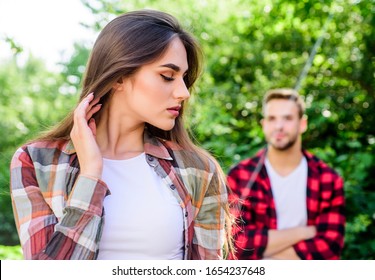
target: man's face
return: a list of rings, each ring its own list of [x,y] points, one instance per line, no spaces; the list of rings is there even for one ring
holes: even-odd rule
[[[276,99],[272,99],[265,105],[264,112],[264,118],[262,121],[263,132],[264,132],[267,143],[277,150],[284,151],[301,142],[300,135],[306,130],[307,122],[305,118],[300,118],[297,104],[292,100]]]

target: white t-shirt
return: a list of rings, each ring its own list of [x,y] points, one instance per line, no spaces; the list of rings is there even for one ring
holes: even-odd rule
[[[104,162],[102,180],[107,183],[111,193],[104,201],[105,220],[102,237],[100,242],[98,259],[125,260],[159,259],[163,260],[172,259],[183,259],[184,238],[183,233],[183,210],[169,188],[163,182],[153,169],[146,161],[144,152],[138,156],[125,160],[117,160],[103,159]]]
[[[304,156],[297,168],[287,176],[281,176],[275,171],[267,158],[266,157],[265,164],[269,177],[276,210],[277,220],[277,229],[284,229],[299,226],[306,226],[307,222],[307,208],[306,204],[307,184],[307,174],[308,170],[307,161]]]

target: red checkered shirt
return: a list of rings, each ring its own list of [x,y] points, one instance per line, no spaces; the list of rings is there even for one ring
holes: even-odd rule
[[[233,192],[230,200],[237,202],[242,198],[242,208],[234,207],[234,213],[242,221],[234,230],[235,245],[237,252],[232,258],[243,259],[262,259],[268,240],[268,230],[277,228],[277,217],[269,178],[264,163],[266,149],[262,149],[255,157],[242,161],[228,172],[228,183]],[[314,238],[301,241],[292,246],[301,259],[339,259],[344,243],[344,232],[345,228],[343,179],[322,161],[303,149],[303,153],[307,160],[308,164],[307,197],[307,212],[308,218],[307,225],[316,225],[317,233]],[[248,183],[254,170],[260,170],[250,189]]]

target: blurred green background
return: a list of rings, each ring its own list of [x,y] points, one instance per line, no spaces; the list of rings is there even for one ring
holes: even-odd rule
[[[314,0],[229,0],[131,1],[127,0],[115,1],[83,0],[83,4],[95,15],[96,23],[86,27],[98,31],[115,15],[128,11],[141,8],[159,9],[171,13],[198,38],[205,52],[205,71],[196,88],[191,100],[189,123],[197,142],[209,150],[217,157],[225,171],[241,159],[251,156],[265,144],[259,122],[261,115],[261,101],[265,90],[277,87],[294,87],[299,83],[299,91],[306,101],[309,120],[309,129],[304,135],[304,146],[338,171],[344,177],[347,207],[347,222],[345,244],[342,259],[375,259],[375,116],[374,112],[375,90],[375,0],[338,0],[334,1]],[[0,130],[2,134],[0,141],[0,259],[22,259],[13,218],[9,193],[9,165],[11,157],[17,147],[44,129],[56,123],[77,103],[81,78],[90,47],[76,42],[74,54],[60,65],[62,70],[57,73],[48,70],[44,62],[30,56],[25,64],[16,63],[23,47],[9,37],[0,38],[0,42],[13,50],[13,56],[0,63]],[[322,39],[307,75],[298,81],[315,43]]]

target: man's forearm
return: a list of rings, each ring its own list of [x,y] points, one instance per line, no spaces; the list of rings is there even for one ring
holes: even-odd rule
[[[264,259],[277,260],[300,260],[300,258],[297,254],[292,246],[286,249],[272,255]]]
[[[314,237],[316,233],[316,228],[313,226],[307,226],[303,227],[298,227],[280,230],[268,230],[268,242],[265,251],[263,255],[266,258],[272,258],[272,256],[285,250],[289,248],[294,251],[295,250],[291,247],[295,244],[300,241]]]

